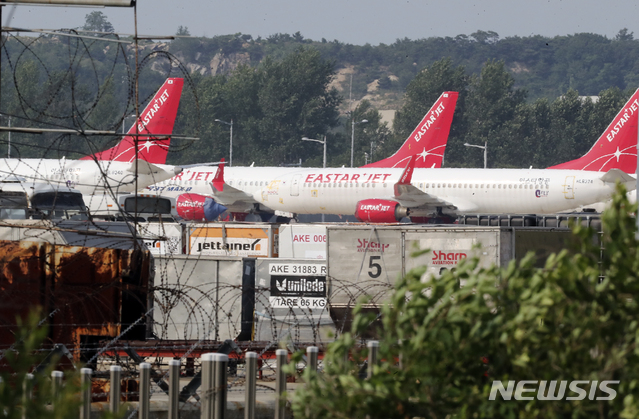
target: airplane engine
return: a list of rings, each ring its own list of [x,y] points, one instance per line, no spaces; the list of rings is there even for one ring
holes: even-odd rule
[[[226,207],[216,202],[211,198],[203,195],[186,193],[178,196],[176,200],[176,209],[179,216],[185,220],[192,221],[202,221],[206,222],[216,220],[218,216],[228,209]]]
[[[356,211],[354,215],[359,221],[375,223],[392,223],[400,221],[404,217],[408,216],[411,211],[407,208],[402,206],[398,203],[394,201],[379,199],[366,199],[358,202]]]

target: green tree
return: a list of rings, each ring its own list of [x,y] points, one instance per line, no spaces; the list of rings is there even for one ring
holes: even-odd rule
[[[490,152],[488,162],[489,167],[516,166],[509,157],[510,150],[520,144],[516,144],[517,139],[510,136],[512,129],[507,125],[513,120],[517,107],[525,102],[526,92],[514,87],[515,82],[512,76],[507,72],[503,61],[488,60],[485,64],[479,77],[472,77],[466,102],[467,110],[465,117],[467,118],[468,128],[464,142],[475,144],[483,144],[487,141]],[[471,153],[467,149],[464,154],[465,158],[461,159],[462,155],[458,154],[451,157],[448,161],[476,167],[483,167],[482,156],[475,152]]]
[[[176,35],[181,36],[189,36],[191,35],[189,29],[188,31],[188,27],[180,25],[177,30]]]
[[[88,31],[105,32],[113,32],[115,31],[113,26],[107,19],[106,15],[99,11],[93,11],[85,16],[85,23],[83,29]]]
[[[366,119],[368,123],[356,124],[355,128],[354,165],[356,167],[364,165],[368,154],[368,163],[388,157],[382,150],[384,144],[388,141],[391,133],[387,123],[382,121],[382,116],[380,112],[372,106],[371,102],[367,100],[362,100],[352,112],[351,117],[344,120],[344,131],[352,135],[352,121],[358,122]],[[342,165],[350,165],[350,142],[348,142],[348,147],[344,147],[344,154],[340,160]]]
[[[639,293],[639,246],[633,213],[638,207],[628,202],[623,188],[619,187],[612,206],[603,216],[603,233],[600,237],[592,230],[578,226],[573,228],[576,250],[551,255],[542,268],[536,268],[533,253],[505,268],[478,268],[478,260],[469,260],[438,278],[422,278],[426,268],[413,270],[399,283],[390,302],[382,308],[381,320],[379,365],[373,366],[373,377],[367,381],[359,377],[359,364],[346,360],[347,352],[357,362],[367,354],[356,349],[358,338],[375,318],[359,313],[354,317],[352,333],[346,333],[328,347],[324,360],[324,375],[305,372],[306,386],[296,389],[292,406],[296,417],[331,418],[369,417],[374,418],[452,417],[459,418],[630,418],[639,416],[639,355],[636,350],[639,339],[639,306],[636,300]],[[546,401],[535,398],[531,400],[489,400],[493,380],[559,380],[586,380],[585,392],[590,392],[590,381],[619,381],[611,386],[617,394],[613,400],[597,399]],[[596,390],[594,397],[604,397],[606,393]],[[575,396],[566,388],[566,396]]]
[[[465,107],[465,98],[468,85],[468,77],[463,66],[454,66],[450,57],[435,62],[418,73],[406,88],[404,103],[400,110],[396,112],[393,124],[393,136],[381,146],[379,156],[390,156],[400,147],[412,132],[435,102],[444,91],[455,91],[460,92],[446,152],[446,160],[456,155],[456,149],[465,130],[465,125],[463,116]]]
[[[46,327],[38,326],[38,322],[41,317],[38,311],[33,311],[24,322],[18,318],[18,327],[15,334],[15,342],[13,346],[2,353],[3,370],[0,374],[0,417],[10,419],[17,419],[25,417],[32,419],[72,419],[78,417],[80,402],[78,395],[81,391],[79,370],[68,370],[64,372],[64,380],[62,388],[54,394],[51,379],[51,372],[56,368],[59,358],[50,359],[48,364],[42,364],[46,351],[42,351],[48,334]],[[27,399],[25,382],[31,383],[33,398]],[[113,419],[119,416],[107,412],[107,419]],[[32,373],[33,378],[27,382],[27,373]]]

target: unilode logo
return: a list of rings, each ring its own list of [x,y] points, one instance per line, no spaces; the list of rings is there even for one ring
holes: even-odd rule
[[[282,296],[289,297],[293,296],[300,297],[326,297],[326,281],[325,277],[312,276],[310,277],[300,277],[271,276],[271,296]]]
[[[545,191],[537,190],[535,191],[535,195],[537,198],[548,197],[549,193],[549,191]]]
[[[259,243],[262,239],[258,239],[251,243],[224,243],[221,241],[213,241],[201,243],[197,243],[197,251],[200,252],[204,250],[218,250],[231,251],[235,250],[242,251],[258,251],[262,249]]]
[[[501,380],[495,380],[492,384],[489,400],[496,400],[498,392],[503,400],[533,400],[535,399],[543,401],[572,400],[584,400],[587,396],[589,400],[612,400],[616,397],[617,392],[608,386],[614,385],[618,385],[621,381],[601,381],[598,385],[598,381],[579,380],[569,381],[544,381],[530,380],[517,382],[512,380],[508,382],[506,388]],[[603,393],[608,396],[602,396]]]
[[[447,252],[434,250],[433,252],[432,263],[435,265],[454,265],[461,260],[467,258],[467,254],[462,252]]]
[[[374,252],[383,253],[389,248],[390,244],[385,244],[378,242],[370,241],[366,240],[358,239],[357,252]]]

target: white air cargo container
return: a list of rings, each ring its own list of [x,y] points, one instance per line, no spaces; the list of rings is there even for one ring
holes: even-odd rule
[[[138,224],[138,233],[144,238],[144,242],[151,253],[155,256],[166,256],[183,254],[183,225],[178,223],[163,223],[151,222]]]
[[[212,340],[219,341],[238,338],[242,330],[243,258],[226,258],[202,256],[196,257],[185,255],[171,255],[167,257],[154,257],[155,274],[154,283],[154,334],[161,339],[174,340]]]
[[[188,253],[192,255],[200,255],[230,257],[278,257],[278,224],[244,224],[210,223],[208,224],[187,224]]]
[[[328,332],[334,333],[335,328],[327,307],[326,261],[314,259],[299,259],[265,258],[256,261],[255,296],[254,341],[293,341],[319,344],[330,340]]]
[[[282,224],[279,229],[279,258],[326,259],[326,233],[327,225],[323,224]]]
[[[338,331],[350,328],[351,310],[362,298],[370,299],[367,308],[376,311],[379,304],[387,301],[397,280],[409,270],[419,266],[426,266],[425,278],[431,275],[437,277],[446,269],[454,269],[462,259],[477,256],[481,267],[488,267],[492,265],[505,266],[513,259],[521,259],[529,251],[534,251],[542,265],[549,254],[564,249],[572,236],[568,229],[513,227],[439,226],[381,226],[359,225],[355,226],[329,226],[327,230],[328,298],[329,310]],[[412,258],[412,253],[425,249],[429,251]]]

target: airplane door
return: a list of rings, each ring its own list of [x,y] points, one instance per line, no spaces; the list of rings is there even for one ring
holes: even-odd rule
[[[292,196],[299,196],[299,186],[301,178],[302,175],[294,175],[292,179],[290,194]]]
[[[564,186],[564,189],[563,194],[564,192],[565,199],[574,199],[574,188],[575,176],[566,176],[565,182],[563,186]]]

